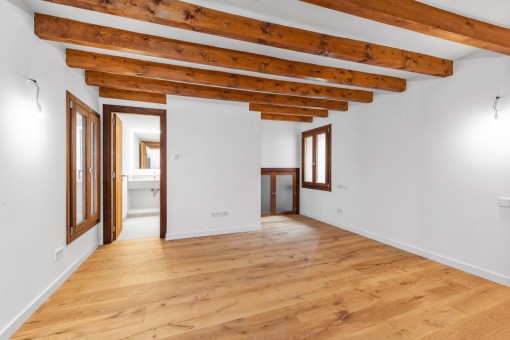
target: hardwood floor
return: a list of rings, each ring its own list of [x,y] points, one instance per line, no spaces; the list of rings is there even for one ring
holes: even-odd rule
[[[166,242],[159,239],[121,241],[99,248],[17,332],[13,339],[41,338],[62,339],[72,338],[111,339],[129,338],[138,339],[348,339],[510,339],[510,289],[437,263],[302,216],[264,218],[263,231]]]

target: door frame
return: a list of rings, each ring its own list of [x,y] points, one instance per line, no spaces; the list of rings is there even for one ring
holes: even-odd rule
[[[160,122],[161,135],[160,140],[161,145],[160,152],[161,173],[160,174],[160,238],[165,238],[167,230],[167,122],[167,111],[163,109],[157,109],[103,104],[103,215],[103,244],[109,244],[113,242],[112,232],[113,218],[113,186],[112,175],[113,171],[112,167],[113,159],[111,137],[112,139],[112,122],[113,114],[118,113],[159,116]]]
[[[276,213],[276,197],[271,196],[271,213],[269,214],[262,214],[262,217],[271,216],[285,215],[294,214],[299,214],[300,212],[300,168],[261,168],[261,175],[271,175],[271,192],[275,186],[276,187],[276,175],[290,174],[294,175],[294,179],[293,186],[295,192],[294,197],[295,211],[291,212]],[[273,173],[275,174],[273,179]],[[275,210],[275,214],[272,213]]]

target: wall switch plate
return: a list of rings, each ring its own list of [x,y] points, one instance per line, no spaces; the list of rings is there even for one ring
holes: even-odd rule
[[[339,185],[337,186],[339,190],[347,190],[345,191],[349,190],[349,186],[347,185]]]
[[[54,252],[54,261],[58,261],[63,255],[63,249],[62,247],[58,249]]]
[[[343,209],[338,208],[337,210],[337,214],[343,214]]]
[[[510,198],[505,198],[501,197],[497,200],[499,201],[499,206],[502,207],[509,207],[510,209]]]
[[[214,212],[210,215],[213,217],[227,217],[229,216],[229,212],[227,211],[223,211],[219,212]]]

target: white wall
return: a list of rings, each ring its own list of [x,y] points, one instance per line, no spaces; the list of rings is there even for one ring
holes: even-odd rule
[[[33,17],[20,0],[0,1],[0,44],[4,47],[0,56],[0,263],[2,271],[0,282],[0,338],[7,338],[48,296],[68,274],[98,246],[98,227],[94,228],[66,247],[66,110],[66,89],[97,110],[97,90],[85,86],[83,73],[66,67],[63,49],[38,39],[33,35]],[[34,112],[35,89],[24,81],[29,77],[37,80],[41,87],[42,113]],[[64,247],[63,257],[57,262],[53,262],[53,252],[60,247]]]
[[[498,207],[498,197],[510,195],[510,58],[486,53],[479,53],[456,63],[455,75],[449,78],[410,82],[408,92],[378,96],[373,104],[356,106],[346,113],[338,113],[330,120],[333,124],[333,193],[302,189],[302,212],[360,233],[497,281],[510,285],[510,209]],[[493,120],[492,104],[497,95],[503,96],[499,121]],[[337,189],[339,184],[349,185],[349,191]],[[337,214],[337,208],[344,209],[343,214]]]
[[[260,152],[261,124],[259,115],[249,111],[247,104],[169,96],[168,101],[168,226],[167,239],[172,239],[260,229]],[[229,211],[229,217],[211,217],[211,212]],[[171,160],[174,154],[180,155],[178,160]]]
[[[262,121],[261,140],[262,145],[261,154],[261,164],[262,168],[300,168],[300,148],[299,148],[301,133],[301,126],[307,126],[307,124],[275,121]]]
[[[132,168],[132,158],[134,157],[134,153],[132,149],[133,145],[132,139],[134,138],[134,134],[127,124],[123,124],[122,127],[122,175],[127,176]],[[127,218],[130,202],[130,198],[128,194],[128,182],[127,177],[123,177],[122,182],[122,217],[123,219]]]

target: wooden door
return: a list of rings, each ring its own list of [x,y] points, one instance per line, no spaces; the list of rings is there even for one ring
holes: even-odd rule
[[[123,192],[122,183],[122,122],[116,114],[115,119],[112,121],[114,125],[113,131],[114,131],[113,137],[114,153],[114,167],[113,165],[114,173],[114,191],[113,209],[114,213],[112,215],[114,220],[112,229],[113,235],[113,240],[117,239],[122,231],[122,190]]]
[[[103,140],[104,144],[103,151],[103,180],[104,178],[103,193],[104,220],[103,223],[103,244],[111,244],[115,239],[115,233],[113,227],[115,226],[116,214],[115,208],[116,182],[113,176],[116,170],[115,165],[115,150],[114,146],[115,140],[115,113],[157,116],[160,118],[161,140],[160,160],[161,164],[160,204],[161,208],[160,223],[160,237],[165,238],[167,230],[167,158],[167,129],[166,110],[125,106],[107,105],[103,105],[103,117],[104,121],[103,128]]]
[[[285,215],[290,214],[299,214],[299,168],[284,169],[277,168],[265,169],[262,169],[261,190],[261,216]]]

